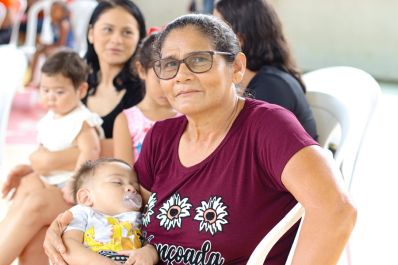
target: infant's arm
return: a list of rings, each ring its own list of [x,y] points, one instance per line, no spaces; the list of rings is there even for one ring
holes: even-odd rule
[[[125,263],[125,265],[135,264],[146,265],[150,265],[157,264],[159,261],[159,257],[157,252],[154,246],[149,244],[146,244],[141,248],[133,250],[124,251],[120,251],[117,253],[124,255],[129,256],[128,260]]]
[[[67,264],[72,265],[76,264],[77,265],[85,264],[86,265],[91,265],[91,264],[95,265],[99,264],[108,265],[115,265],[115,263],[110,259],[92,251],[83,245],[83,238],[84,232],[77,230],[70,230],[66,232],[62,236],[66,249],[66,253],[62,255]]]
[[[81,130],[78,135],[76,139],[77,145],[80,151],[80,152],[75,169],[78,170],[82,164],[88,160],[95,160],[99,158],[100,152],[100,140],[98,134],[95,129],[96,128],[91,127],[85,122],[83,125]]]
[[[99,158],[100,152],[100,140],[95,128],[91,127],[87,124],[83,122],[83,126],[76,139],[77,145],[80,152],[78,158],[75,169],[76,172],[82,164],[88,160],[95,160]],[[74,180],[73,178],[70,178],[63,189],[64,195],[64,199],[68,202],[73,204],[74,202],[72,192],[72,188]]]

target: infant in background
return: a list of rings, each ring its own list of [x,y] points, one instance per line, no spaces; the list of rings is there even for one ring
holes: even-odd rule
[[[40,94],[42,102],[48,109],[47,114],[38,122],[38,141],[41,146],[52,152],[59,151],[73,146],[77,146],[80,152],[78,160],[74,171],[66,170],[61,170],[42,176],[42,179],[49,184],[63,189],[66,202],[73,203],[71,191],[73,179],[71,178],[76,170],[87,160],[94,160],[99,157],[100,149],[100,143],[99,139],[103,137],[103,132],[101,127],[102,121],[98,115],[90,111],[79,101],[86,95],[88,87],[86,80],[88,72],[88,67],[84,61],[77,53],[69,50],[60,51],[49,57],[43,66],[41,72]]]

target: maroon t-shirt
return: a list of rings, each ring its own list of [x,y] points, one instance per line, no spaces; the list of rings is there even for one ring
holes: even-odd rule
[[[141,184],[152,193],[143,215],[144,235],[148,241],[156,246],[161,259],[161,264],[245,264],[253,250],[266,233],[270,231],[297,202],[281,183],[281,174],[286,164],[295,153],[306,146],[317,144],[305,131],[292,113],[278,106],[246,98],[245,104],[226,136],[214,152],[201,162],[188,168],[183,166],[179,160],[178,149],[180,138],[187,125],[187,118],[183,116],[156,123],[146,136],[139,159],[135,165]],[[292,229],[270,252],[265,264],[284,264],[294,238],[296,229]]]

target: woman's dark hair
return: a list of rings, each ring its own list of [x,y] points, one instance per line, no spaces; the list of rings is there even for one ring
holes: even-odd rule
[[[146,30],[144,17],[139,8],[130,0],[105,0],[99,2],[92,14],[89,21],[89,27],[93,27],[101,15],[108,10],[118,7],[122,8],[132,15],[138,23],[139,31],[139,42],[146,36]],[[89,93],[94,94],[99,83],[98,74],[100,67],[98,57],[93,45],[87,38],[87,51],[85,55],[85,59],[91,68],[91,72],[88,78],[88,82],[90,89]],[[136,87],[137,82],[140,82],[136,74],[130,71],[130,65],[136,52],[136,50],[124,65],[122,69],[116,76],[112,82],[118,91],[128,88]],[[136,92],[142,93],[140,90]]]
[[[48,57],[45,62],[41,68],[41,73],[51,76],[62,74],[66,78],[70,79],[75,89],[77,89],[82,83],[86,82],[89,71],[89,68],[85,61],[74,51],[68,49],[64,49],[57,52]]]
[[[156,53],[160,56],[163,43],[171,31],[187,27],[192,27],[200,32],[205,36],[212,42],[213,48],[217,51],[228,52],[233,54],[232,56],[224,55],[224,56],[228,62],[234,61],[235,55],[241,51],[237,37],[233,31],[226,23],[219,19],[215,17],[209,15],[197,14],[188,14],[190,15],[185,15],[178,18],[168,24],[165,29],[161,32],[155,45]]]
[[[287,41],[283,33],[282,24],[274,8],[268,0],[220,0],[216,2],[215,8],[221,15],[231,26],[235,32],[243,42],[242,49],[247,58],[247,68],[253,71],[258,71],[264,65],[269,65],[274,66],[291,74],[301,85],[305,93],[305,86],[301,78],[301,74],[297,67],[294,59],[292,55]]]

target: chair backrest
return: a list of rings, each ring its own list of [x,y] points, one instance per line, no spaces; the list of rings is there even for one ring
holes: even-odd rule
[[[375,110],[380,92],[380,88],[378,84],[372,76],[362,70],[350,67],[331,67],[318,70],[305,74],[303,78],[307,88],[307,98],[315,117],[319,136],[319,144],[326,149],[331,141],[336,141],[336,151],[334,155],[334,159],[342,171],[347,186],[350,186],[354,172],[357,157],[370,120]],[[303,207],[298,203],[260,242],[251,255],[247,264],[252,265],[258,265],[263,264],[266,257],[271,249],[280,238],[301,218],[303,220],[305,212]],[[296,247],[294,242],[288,258],[286,264],[291,264],[292,255]],[[297,240],[299,232],[298,231],[295,240]]]
[[[71,12],[71,22],[74,36],[75,44],[75,48],[78,53],[82,56],[84,55],[87,48],[87,43],[86,41],[87,37],[87,33],[89,20],[93,11],[98,4],[97,0],[75,0],[69,4],[69,8]]]
[[[272,228],[260,242],[256,247],[252,253],[246,265],[262,265],[265,259],[269,252],[279,239],[299,220],[303,217],[304,213],[304,208],[298,202],[285,216],[281,221],[279,221],[277,225]]]
[[[17,45],[18,45],[19,32],[20,24],[26,10],[27,6],[27,0],[19,0],[19,5],[17,13],[17,18],[14,24],[13,24],[10,42],[10,44]]]
[[[376,108],[381,92],[380,86],[372,76],[364,71],[353,67],[339,66],[320,69],[304,74],[303,79],[307,87],[309,101],[314,99],[311,92],[316,92],[326,94],[340,101],[340,105],[345,105],[346,118],[340,117],[337,122],[335,131],[323,139],[327,141],[321,144],[325,146],[332,142],[336,147],[336,151],[335,158],[342,172],[347,187],[350,188],[354,172],[357,159],[370,121]],[[319,132],[325,129],[326,124],[322,117],[315,117]],[[343,111],[342,107],[339,107],[341,112]]]
[[[7,13],[7,10],[5,6],[1,1],[0,4],[0,28],[4,20]]]
[[[339,134],[339,143],[333,143],[337,146],[334,154],[334,158],[338,166],[340,166],[347,151],[347,145],[346,143],[349,138],[351,132],[352,134],[350,123],[350,114],[348,108],[338,98],[326,93],[315,91],[307,91],[306,97],[313,112],[319,137],[318,142],[323,148],[327,149],[332,140],[333,134],[336,129],[340,129]]]
[[[25,72],[27,68],[27,59],[24,53],[20,50],[14,45],[0,45],[0,73],[7,73],[0,75],[0,166],[2,163],[6,134],[9,116],[10,111],[12,103],[16,90],[23,84],[23,80]]]
[[[50,14],[52,3],[57,0],[41,0],[34,3],[29,9],[27,17],[27,26],[26,39],[24,45],[20,47],[28,56],[32,56],[36,49],[37,26],[38,20],[38,15],[42,10],[44,13],[43,19],[42,30],[40,36],[41,41],[44,43],[51,43],[53,37],[51,29],[51,19]]]

